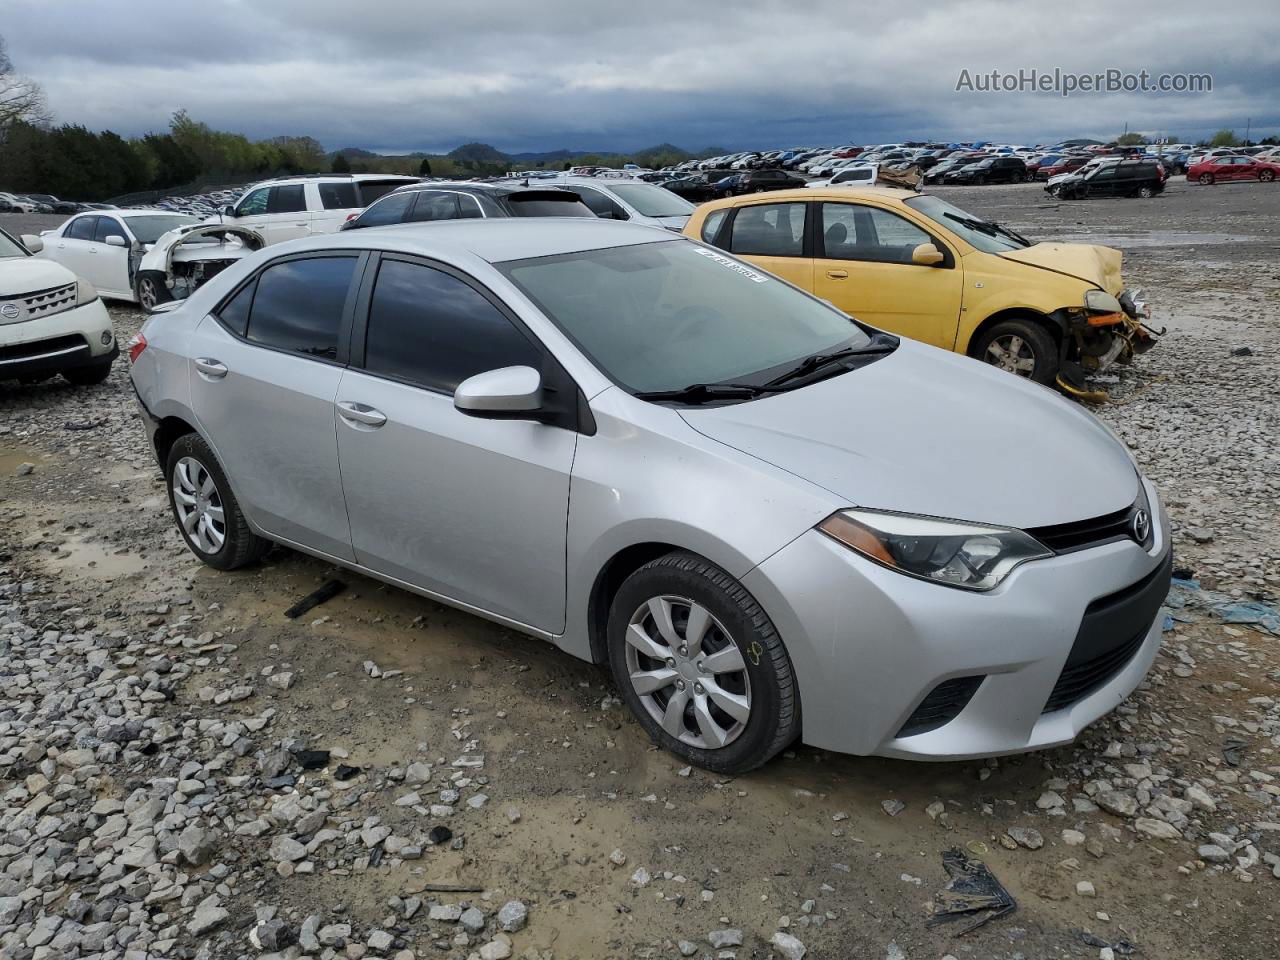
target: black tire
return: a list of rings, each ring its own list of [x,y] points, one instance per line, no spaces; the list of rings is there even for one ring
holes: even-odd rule
[[[1155,191],[1152,187],[1144,185],[1138,188],[1136,195],[1138,198],[1147,199],[1151,198],[1155,195]]]
[[[1274,171],[1265,169],[1259,172],[1259,180],[1262,182],[1271,182],[1275,180],[1276,175]]]
[[[1198,178],[1198,182],[1203,185],[1212,185],[1215,181],[1215,176],[1211,173],[1201,173]]]
[[[61,371],[63,377],[72,384],[78,386],[91,386],[100,384],[106,381],[110,374],[112,367],[112,359],[107,362],[69,369]]]
[[[613,600],[608,618],[607,637],[610,666],[623,697],[649,736],[659,745],[694,764],[717,773],[737,774],[762,766],[796,739],[800,731],[800,704],[795,678],[786,650],[771,621],[752,596],[736,579],[706,560],[688,553],[674,552],[653,560],[633,573],[622,583]],[[683,597],[705,608],[720,624],[741,653],[750,692],[750,713],[740,733],[723,747],[708,749],[689,744],[666,732],[651,714],[632,685],[626,661],[628,631],[632,615],[651,600],[663,596]]]
[[[972,348],[971,355],[985,363],[1000,366],[999,360],[990,353],[992,346],[1000,341],[1007,341],[1000,345],[1007,351],[1012,342],[1009,338],[1018,338],[1029,352],[1033,365],[1029,372],[1014,374],[1044,385],[1054,384],[1059,368],[1059,349],[1052,336],[1045,326],[1031,319],[1008,319],[995,324],[982,333]]]
[[[988,181],[987,180],[986,176],[977,176],[973,181],[975,185],[986,185]]]
[[[1051,197],[1059,198],[1061,194],[1061,186],[1055,184],[1047,187],[1046,191]]]
[[[221,570],[233,570],[255,562],[270,548],[270,542],[258,536],[250,529],[224,472],[209,446],[198,434],[188,433],[179,438],[173,445],[166,460],[166,485],[171,509],[180,533],[193,553],[206,564]],[[209,551],[201,548],[184,527],[175,494],[177,468],[183,460],[196,461],[213,481],[217,502],[223,512],[224,541],[217,550]]]
[[[135,283],[135,293],[139,307],[146,313],[150,313],[157,305],[174,300],[172,294],[159,275],[153,272],[139,275]]]

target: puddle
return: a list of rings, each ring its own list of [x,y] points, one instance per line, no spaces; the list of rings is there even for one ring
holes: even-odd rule
[[[1125,247],[1172,247],[1264,242],[1265,238],[1252,236],[1211,233],[1164,231],[1154,231],[1143,234],[1068,234],[1042,238],[1047,242],[1089,243]]]
[[[113,579],[139,573],[145,568],[146,562],[142,557],[130,552],[116,552],[100,543],[73,538],[60,545],[56,553],[42,557],[42,565],[52,572],[95,579]]]
[[[38,467],[42,464],[49,462],[45,454],[32,448],[7,445],[0,445],[0,478],[13,476],[21,464],[32,463]]]

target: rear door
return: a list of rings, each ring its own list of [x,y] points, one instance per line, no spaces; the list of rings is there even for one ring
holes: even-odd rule
[[[192,338],[190,375],[192,404],[203,434],[211,443],[247,516],[268,535],[342,559],[354,560],[338,464],[334,404],[347,355],[346,331],[352,307],[350,294],[364,257],[354,252],[326,251],[324,255],[297,255],[270,263],[201,321]]]
[[[79,277],[88,278],[93,269],[90,257],[98,219],[96,215],[77,217],[65,224],[59,235],[46,244],[49,257],[65,266]]]
[[[736,207],[729,230],[727,248],[733,253],[810,292],[814,291],[814,271],[813,254],[806,244],[806,215],[812,204],[799,201],[774,203],[754,203]]]
[[[315,192],[314,201],[310,203],[311,209],[311,233],[331,233],[339,231],[346,220],[355,215],[361,207],[355,182],[350,180],[322,181],[309,185]]]
[[[873,326],[946,349],[954,348],[962,297],[962,268],[947,244],[898,214],[871,204],[823,201],[817,224],[814,269],[814,292],[847,313]],[[925,266],[911,262],[915,246],[932,242],[946,258],[941,266]]]
[[[528,421],[478,419],[456,411],[452,392],[462,380],[480,372],[521,364],[545,370],[554,361],[494,296],[457,271],[419,259],[383,254],[361,297],[364,326],[358,322],[352,338],[353,364],[343,375],[337,399],[338,449],[356,559],[373,570],[423,589],[549,633],[562,633],[565,623],[565,560],[569,478],[578,434],[562,427]]]

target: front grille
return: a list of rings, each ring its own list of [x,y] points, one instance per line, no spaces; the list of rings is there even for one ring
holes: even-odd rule
[[[76,348],[89,349],[87,342],[81,335],[68,335],[60,337],[8,346],[0,347],[0,364],[19,361]]]
[[[1129,507],[1112,513],[1090,519],[1028,529],[1027,533],[1056,553],[1065,553],[1131,538],[1129,523],[1133,508]]]
[[[32,293],[9,297],[0,297],[0,301],[6,301],[20,307],[21,311],[17,317],[7,318],[0,314],[0,323],[14,323],[34,320],[57,314],[74,307],[77,300],[77,283],[72,283]]]
[[[1157,569],[1130,586],[1092,602],[1086,610],[1065,666],[1042,711],[1046,713],[1069,707],[1106,684],[1128,664],[1139,650],[1167,595],[1172,572],[1172,554],[1171,550]]]
[[[898,732],[897,737],[907,737],[937,729],[954,719],[970,701],[985,677],[981,675],[950,679],[938,684],[916,708]]]

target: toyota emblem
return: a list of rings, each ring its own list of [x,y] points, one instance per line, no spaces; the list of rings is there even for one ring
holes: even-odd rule
[[[0,317],[8,321],[17,320],[21,314],[21,309],[17,304],[9,302],[9,303],[0,304]]]
[[[1132,534],[1135,541],[1141,544],[1145,543],[1151,532],[1151,517],[1146,509],[1139,508],[1133,514],[1130,525]]]

